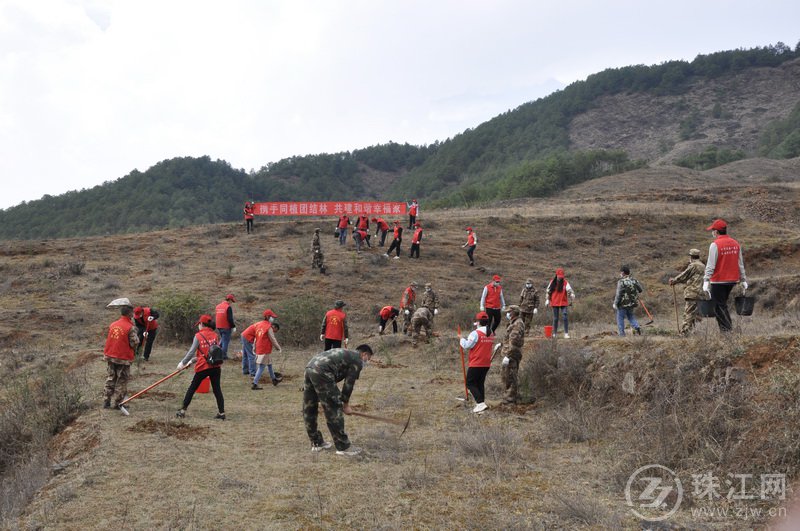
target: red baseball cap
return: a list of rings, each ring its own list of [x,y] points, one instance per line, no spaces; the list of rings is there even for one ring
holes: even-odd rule
[[[279,316],[270,309],[266,309],[263,313],[263,317],[266,319],[270,318],[268,317],[273,317],[277,318]]]
[[[563,268],[558,268],[555,273],[558,278],[563,278],[564,276],[564,272]]]
[[[502,277],[498,275],[494,275],[492,278],[493,281],[498,282],[502,280]]]
[[[467,227],[463,230],[469,231],[471,232],[473,230],[472,227]]]
[[[204,314],[199,317],[199,321],[195,323],[195,326],[199,324],[202,324],[207,326],[212,324],[213,322],[211,315]]]
[[[710,226],[705,229],[706,231],[717,230],[726,229],[727,227],[727,223],[722,219],[716,219]]]
[[[477,321],[478,320],[479,321],[483,319],[489,319],[489,317],[487,313],[482,311],[483,312],[478,312],[475,317]]]
[[[371,217],[371,221],[373,222],[377,222],[377,219],[373,217],[372,219]]]
[[[235,298],[233,294],[227,294],[225,297],[226,300],[229,300],[233,302],[236,302]]]

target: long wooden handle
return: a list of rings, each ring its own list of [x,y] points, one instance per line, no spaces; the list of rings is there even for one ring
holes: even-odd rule
[[[392,424],[399,425],[404,425],[407,421],[392,419],[371,415],[364,413],[353,411],[351,411],[351,415],[355,415],[361,417]]]
[[[164,377],[142,390],[129,397],[120,403],[119,405],[123,405],[135,398],[136,398],[178,374],[187,368],[192,364],[190,363],[184,367],[176,370],[172,373]]]
[[[464,355],[463,347],[461,346],[460,341],[461,329],[459,324],[457,329],[459,338],[459,349],[461,361],[463,377],[465,393],[465,400],[469,399],[468,389],[467,386],[466,371]]]

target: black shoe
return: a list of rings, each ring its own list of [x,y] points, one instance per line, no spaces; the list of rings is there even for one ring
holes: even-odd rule
[[[280,381],[279,379],[275,378],[273,378],[272,381],[273,386],[277,386]]]
[[[215,419],[222,420],[222,421],[226,420],[226,418],[225,413],[219,413],[213,418]]]
[[[262,390],[263,388],[254,383],[253,383],[251,387],[251,390]]]
[[[105,399],[103,403],[103,408],[106,409],[110,409],[111,406],[110,399]]]
[[[176,413],[176,417],[179,418],[185,418],[185,411],[181,409],[177,412]]]

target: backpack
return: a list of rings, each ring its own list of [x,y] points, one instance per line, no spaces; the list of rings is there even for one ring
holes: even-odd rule
[[[632,308],[638,305],[638,295],[640,291],[640,288],[637,281],[629,277],[621,279],[621,290],[619,308]]]
[[[216,343],[212,344],[201,334],[199,334],[201,338],[205,341],[208,346],[207,352],[205,355],[205,359],[208,365],[213,366],[217,366],[221,365],[224,361],[224,356],[225,354],[221,347]]]

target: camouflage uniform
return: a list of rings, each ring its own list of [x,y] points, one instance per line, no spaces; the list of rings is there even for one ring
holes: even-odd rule
[[[133,361],[103,356],[107,363],[107,376],[104,387],[104,396],[107,404],[114,397],[114,407],[118,406],[124,399],[127,392],[127,387],[130,377],[130,366]],[[134,325],[128,333],[128,340],[131,347],[136,350],[140,342],[138,335],[137,329]]]
[[[312,242],[312,268],[318,269],[322,271],[324,267],[324,255],[321,249],[320,238],[320,229],[315,229],[315,231]]]
[[[538,292],[534,286],[529,287],[525,286],[521,291],[519,305],[521,309],[521,315],[525,328],[526,334],[531,328],[531,324],[533,316],[533,311],[539,307],[539,297]]]
[[[518,385],[518,372],[521,359],[526,327],[523,320],[520,315],[512,315],[512,319],[507,326],[502,343],[501,355],[509,358],[509,363],[502,366],[501,375],[502,380],[505,390],[504,403],[516,403],[517,399]]]
[[[339,348],[335,348],[316,355],[308,362],[305,371],[303,403],[303,412],[305,427],[310,440],[314,446],[321,446],[324,442],[322,434],[318,429],[317,422],[319,403],[322,403],[327,424],[337,450],[345,450],[350,447],[350,442],[344,430],[344,420],[343,405],[349,402],[356,381],[363,367],[360,352]],[[343,379],[344,383],[341,390],[335,384]]]
[[[691,258],[690,262],[685,270],[672,280],[674,284],[686,284],[684,291],[685,306],[680,333],[684,335],[689,334],[700,319],[698,309],[699,301],[707,298],[702,288],[705,265],[699,258]]]
[[[430,284],[425,284],[425,290],[422,297],[421,306],[429,309],[431,314],[430,320],[431,328],[433,325],[434,317],[438,308],[438,297],[432,289]]]
[[[426,342],[429,341],[432,333],[431,330],[433,315],[431,311],[426,307],[422,306],[415,311],[411,319],[412,337],[412,346],[416,346],[417,344],[421,329],[424,328],[426,336]]]

